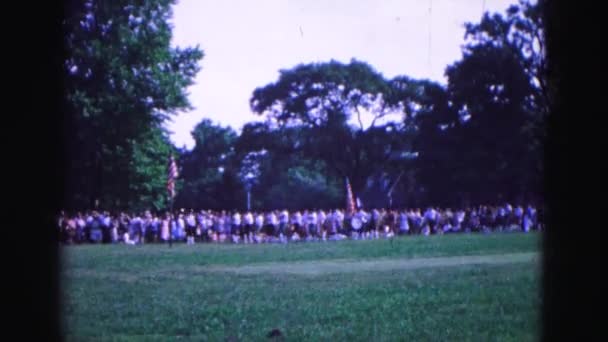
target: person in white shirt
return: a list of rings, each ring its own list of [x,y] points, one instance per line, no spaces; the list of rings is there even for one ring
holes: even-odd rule
[[[255,226],[256,234],[260,234],[263,230],[264,222],[264,215],[261,213],[257,213],[255,216]]]
[[[336,209],[334,213],[334,216],[336,221],[337,229],[337,233],[345,235],[349,232],[346,231],[344,221],[345,221],[345,217],[344,213],[340,210]]]
[[[241,217],[239,213],[235,211],[232,215],[231,220],[231,229],[230,229],[233,241],[233,242],[238,244],[240,240],[244,238],[243,231],[242,233],[241,226]]]
[[[196,223],[194,213],[191,211],[186,215],[185,220],[186,227],[185,231],[186,233],[187,245],[190,245],[195,243],[194,239],[196,227]]]
[[[245,243],[253,243],[253,228],[254,220],[253,216],[251,212],[247,212],[243,217],[243,225],[242,227],[244,238]]]
[[[169,234],[170,218],[170,214],[166,212],[165,216],[161,222],[160,234],[160,238],[162,242],[168,242],[169,238]]]
[[[77,219],[76,223],[77,223],[76,240],[79,244],[85,240],[84,237],[86,223],[82,215],[83,214],[78,213]]]
[[[308,213],[307,218],[307,227],[308,237],[307,235],[308,240],[316,239],[318,237],[317,222],[317,215],[315,211],[312,211]]]
[[[185,222],[183,214],[180,213],[178,217],[177,222],[175,234],[175,240],[181,240],[183,241],[185,237]]]
[[[326,241],[328,232],[329,232],[330,228],[329,226],[330,224],[327,216],[323,210],[319,210],[318,215],[317,213],[318,228],[322,241]]]
[[[264,222],[264,226],[265,226],[264,230],[267,236],[267,241],[271,241],[270,237],[274,237],[275,235],[276,229],[275,225],[276,219],[276,215],[271,211],[266,214]]]
[[[438,215],[437,211],[434,208],[430,207],[425,211],[424,216],[424,225],[429,227],[428,228],[429,232],[430,235],[430,231],[435,231],[435,230],[437,223]],[[424,234],[427,235],[429,234]]]
[[[285,209],[280,213],[279,218],[279,236],[280,240],[284,243],[287,242],[287,239],[290,234],[289,227],[289,212]]]
[[[296,241],[300,239],[304,234],[303,218],[302,214],[298,211],[296,211],[291,217],[293,229],[292,227],[293,232],[292,235],[292,240]]]
[[[463,227],[463,225],[465,217],[465,212],[462,210],[458,210],[454,216],[454,220],[455,224],[453,226],[453,230],[457,232],[458,231],[460,231]]]

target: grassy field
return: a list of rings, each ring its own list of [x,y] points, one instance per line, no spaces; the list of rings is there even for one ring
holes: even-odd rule
[[[63,269],[62,276],[64,331],[68,341],[162,341],[173,340],[196,341],[248,341],[265,340],[269,330],[280,329],[285,340],[330,341],[453,341],[536,341],[540,324],[540,236],[536,234],[512,234],[424,236],[398,238],[393,240],[321,242],[283,245],[174,245],[172,249],[163,245],[128,246],[122,245],[70,246],[62,248]]]

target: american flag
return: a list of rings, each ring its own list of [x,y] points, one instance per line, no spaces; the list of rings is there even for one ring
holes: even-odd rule
[[[351,214],[355,212],[356,208],[356,206],[351,186],[348,178],[346,178],[346,189],[347,195],[346,212],[347,214]]]
[[[176,164],[174,159],[172,155],[170,157],[168,172],[167,189],[169,194],[171,198],[175,198],[175,180],[176,180],[178,176],[178,172]]]

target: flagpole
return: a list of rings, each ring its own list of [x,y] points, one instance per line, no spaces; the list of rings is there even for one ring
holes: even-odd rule
[[[168,187],[167,187],[169,199],[169,203],[170,219],[171,219],[169,227],[169,247],[171,248],[172,246],[173,224],[175,220],[173,209],[174,204],[175,190],[175,180],[177,177],[177,166],[175,165],[175,161],[172,154],[170,154],[169,168],[168,177]]]
[[[169,209],[170,213],[169,232],[169,246],[171,249],[172,245],[172,231],[174,218],[173,209],[173,198],[170,193],[169,196]]]

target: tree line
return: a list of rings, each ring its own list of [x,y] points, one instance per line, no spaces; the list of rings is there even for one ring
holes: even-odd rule
[[[458,206],[470,204],[537,200],[541,194],[544,124],[551,105],[553,91],[546,72],[543,2],[522,1],[509,7],[505,13],[485,13],[479,23],[467,23],[461,59],[446,67],[447,85],[402,75],[388,79],[364,61],[353,59],[347,63],[332,60],[298,65],[281,71],[276,81],[252,90],[250,109],[265,120],[246,124],[240,133],[205,119],[191,131],[195,142],[193,150],[179,149],[171,144],[164,124],[177,112],[190,108],[186,88],[192,84],[204,54],[199,47],[171,48],[171,0],[98,2],[92,0],[72,3],[64,24],[66,45],[69,52],[65,59],[67,132],[66,145],[70,163],[67,170],[66,208],[154,209],[161,210],[168,206],[165,187],[168,155],[174,152],[180,169],[175,207],[221,209],[245,209],[247,191],[251,193],[252,210],[344,207],[345,178],[351,182],[353,190],[366,207],[411,206]]]

